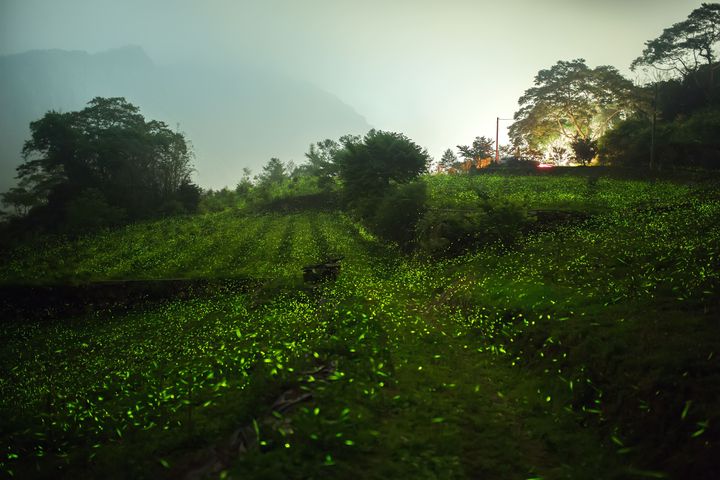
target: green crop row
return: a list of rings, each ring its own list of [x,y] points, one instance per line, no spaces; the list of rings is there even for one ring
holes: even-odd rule
[[[654,207],[676,203],[687,197],[694,190],[691,186],[665,181],[620,180],[605,177],[559,176],[511,176],[499,174],[486,174],[474,176],[454,175],[434,175],[425,177],[432,206],[444,208],[460,208],[465,205],[472,205],[479,195],[494,199],[503,199],[523,205],[530,209],[560,209],[594,211],[644,207]]]
[[[377,240],[371,237],[359,226],[342,214],[318,213],[243,215],[236,212],[223,212],[134,225],[73,240],[55,239],[42,244],[19,248],[10,253],[0,270],[0,283],[28,283],[35,284],[123,279],[200,278],[248,277],[255,278],[298,278],[302,271],[302,266],[322,261],[329,255],[340,255],[363,250],[370,244],[378,244]]]

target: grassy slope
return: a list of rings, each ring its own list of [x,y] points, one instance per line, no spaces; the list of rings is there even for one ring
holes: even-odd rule
[[[2,327],[9,342],[0,362],[13,373],[3,381],[3,440],[22,457],[5,463],[20,472],[38,460],[51,477],[52,454],[36,460],[38,444],[70,451],[70,476],[91,457],[89,473],[154,477],[186,472],[198,449],[257,418],[264,446],[229,464],[230,476],[268,478],[361,476],[367,478],[616,478],[660,476],[659,470],[699,478],[717,463],[712,454],[717,444],[717,322],[718,203],[699,200],[683,209],[603,216],[588,223],[540,233],[515,250],[484,252],[436,264],[399,260],[349,223],[297,216],[256,220],[275,238],[267,248],[254,247],[246,271],[292,277],[299,263],[325,249],[347,254],[347,264],[337,284],[307,296],[294,294],[263,304],[242,295],[175,303],[111,319],[104,313],[68,324]],[[270,405],[280,392],[292,386],[312,389],[313,399],[272,420]],[[331,379],[309,383],[304,373],[314,365],[337,365]],[[197,261],[197,275],[223,274],[229,251],[208,266]],[[133,228],[152,236],[153,226],[135,226],[120,235],[130,245],[149,245]],[[669,187],[654,200],[685,203],[688,191]],[[626,207],[629,199],[648,197],[624,186],[627,196],[601,194]],[[117,242],[99,238],[83,240],[111,252]],[[231,213],[199,220],[232,226]],[[282,268],[270,270],[275,254],[289,252]],[[518,191],[532,192],[539,179],[522,180]],[[147,258],[171,258],[148,248]],[[124,406],[141,405],[129,418]],[[32,439],[38,429],[53,438]],[[506,181],[488,176],[484,185]],[[219,227],[216,245],[226,244]]]

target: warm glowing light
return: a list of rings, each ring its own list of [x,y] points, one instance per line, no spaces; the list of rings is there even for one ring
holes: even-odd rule
[[[547,169],[549,168],[553,168],[554,166],[553,164],[545,163],[540,163],[536,166],[539,168]]]

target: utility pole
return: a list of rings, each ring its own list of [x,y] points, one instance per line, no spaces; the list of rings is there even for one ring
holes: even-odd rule
[[[495,163],[498,164],[499,162],[499,124],[500,118],[496,116],[496,148]]]
[[[504,121],[513,120],[504,118],[496,117],[496,140],[495,145],[496,143],[495,162],[497,164],[499,164],[499,123],[501,120]]]
[[[652,116],[651,137],[650,156],[650,170],[652,171],[655,165],[655,144],[656,124],[657,112],[658,90],[658,82],[656,81],[654,85],[653,113]]]

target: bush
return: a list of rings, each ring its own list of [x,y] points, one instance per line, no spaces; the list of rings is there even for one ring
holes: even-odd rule
[[[582,138],[576,135],[571,144],[575,159],[579,163],[584,166],[589,164],[595,157],[597,153],[597,141],[589,138]]]
[[[66,222],[65,226],[69,231],[76,232],[95,229],[103,227],[113,226],[121,224],[126,218],[126,212],[121,208],[109,205],[102,193],[96,189],[87,189],[82,192],[74,199],[68,202],[65,210]]]
[[[649,120],[642,118],[632,118],[623,121],[607,132],[598,142],[598,152],[601,163],[614,166],[635,167],[648,165],[650,159],[651,129]],[[660,136],[656,132],[656,139]]]
[[[528,221],[525,209],[518,205],[507,201],[478,198],[473,208],[463,209],[436,209],[428,211],[419,221],[417,225],[417,238],[420,249],[424,252],[431,255],[459,255],[470,248],[497,242],[509,243],[515,240],[521,233]]]
[[[355,208],[354,202],[362,198],[378,198],[385,195],[392,185],[406,183],[412,181],[425,171],[430,158],[426,150],[422,148],[400,133],[370,130],[361,141],[350,139],[344,143],[344,148],[338,155],[337,160],[339,176],[343,183],[344,194],[348,204]]]
[[[668,153],[673,156],[668,160],[674,164],[683,166],[707,168],[720,168],[720,109],[710,108],[698,111],[685,118],[679,118],[674,122],[669,138]]]
[[[679,116],[671,122],[658,121],[655,134],[655,162],[657,166],[671,166],[713,168],[720,168],[720,110],[715,107],[697,111],[687,116]],[[599,152],[601,162],[617,166],[629,166],[644,167],[649,164],[651,144],[651,124],[649,120],[640,118],[624,120],[600,139]]]
[[[194,213],[198,211],[199,205],[201,200],[202,190],[196,185],[188,181],[183,181],[176,192],[176,200],[181,206],[181,212]]]
[[[395,242],[403,248],[408,249],[412,247],[415,240],[416,224],[426,211],[427,189],[425,182],[415,182],[397,185],[384,195],[378,206],[372,221],[373,228],[379,236]]]

